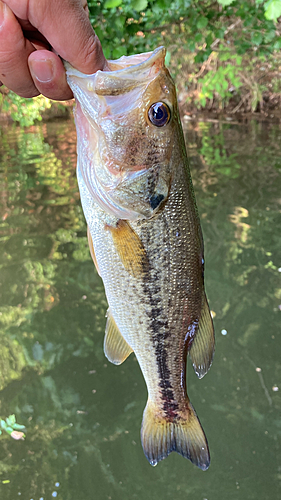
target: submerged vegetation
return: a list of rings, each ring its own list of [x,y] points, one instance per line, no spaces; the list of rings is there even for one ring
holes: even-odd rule
[[[115,59],[125,55],[152,50],[160,44],[167,46],[167,63],[177,83],[181,103],[186,109],[195,111],[204,109],[225,110],[233,113],[242,112],[261,112],[269,115],[272,109],[278,108],[281,102],[281,58],[280,54],[281,42],[281,0],[172,0],[88,0],[91,22],[101,41],[106,58]],[[50,101],[41,97],[31,100],[15,97],[10,93],[2,99],[2,110],[10,109],[12,118],[23,126],[33,123],[35,119],[40,119],[43,110],[50,107]]]
[[[4,432],[16,440],[21,440],[25,438],[25,435],[23,431],[25,430],[25,426],[21,425],[16,422],[16,418],[14,414],[12,414],[4,420],[0,418],[0,434],[1,436]]]

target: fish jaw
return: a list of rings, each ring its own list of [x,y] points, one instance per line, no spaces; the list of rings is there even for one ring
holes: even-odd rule
[[[178,120],[178,113],[175,89],[172,79],[164,66],[164,49],[159,48],[148,56],[142,55],[135,60],[143,60],[134,65],[134,56],[128,58],[133,66],[128,66],[127,59],[120,58],[120,63],[109,63],[109,67],[121,67],[112,71],[97,72],[93,75],[82,75],[66,63],[68,80],[76,99],[77,104],[75,119],[78,132],[78,166],[90,192],[102,209],[118,218],[130,220],[147,219],[155,215],[168,198],[173,171],[173,166],[170,161],[173,148],[173,133]],[[164,102],[170,110],[171,118],[167,125],[159,128],[152,125],[148,118],[148,110],[154,102]]]

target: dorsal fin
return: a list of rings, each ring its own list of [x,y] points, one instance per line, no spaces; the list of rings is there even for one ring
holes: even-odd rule
[[[119,330],[111,313],[110,309],[108,309],[107,314],[107,320],[105,332],[104,346],[104,350],[105,354],[109,361],[114,364],[118,365],[124,362],[129,355],[133,352],[131,348],[123,337]]]
[[[125,268],[130,274],[136,278],[142,277],[148,271],[148,258],[144,247],[142,241],[127,221],[119,219],[115,228],[108,225],[105,227],[111,232],[114,244],[114,245]]]
[[[100,273],[97,262],[93,245],[92,237],[90,231],[89,226],[87,226],[87,234],[89,246],[91,256],[95,265],[97,271],[99,275],[100,276],[101,276]]]
[[[214,353],[215,345],[214,330],[213,323],[210,312],[207,300],[205,293],[203,293],[201,316],[199,321],[198,328],[197,332],[193,341],[190,349],[188,353],[192,361],[194,370],[198,377],[201,378],[205,375],[211,366]]]

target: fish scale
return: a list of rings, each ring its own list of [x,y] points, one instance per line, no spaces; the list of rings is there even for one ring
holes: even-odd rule
[[[204,470],[208,468],[210,460],[206,437],[186,391],[186,359],[188,353],[199,379],[207,372],[211,364],[214,350],[214,331],[204,289],[203,256],[203,241],[178,112],[174,84],[164,65],[165,50],[161,47],[152,53],[139,55],[135,65],[133,56],[112,62],[113,71],[94,75],[82,75],[67,64],[68,81],[81,108],[76,113],[76,124],[78,131],[78,162],[77,173],[82,205],[89,229],[89,240],[92,256],[103,281],[109,306],[104,345],[108,360],[120,365],[133,350],[140,365],[148,390],[148,400],[143,417],[141,436],[144,453],[153,466],[175,450]],[[157,101],[160,106],[170,106],[171,118],[157,130],[148,122],[147,108]],[[99,130],[99,115],[90,116],[89,110],[101,92],[103,97],[111,92],[111,107],[106,100],[106,111],[111,129],[109,135],[103,127],[103,100],[99,105],[102,126]],[[112,101],[122,97],[122,81],[129,77],[130,89],[125,89],[128,100],[136,85],[139,101],[131,103],[120,115],[120,106]],[[129,137],[132,133],[138,160],[134,167],[132,152],[126,153],[133,138],[126,138],[126,130]],[[105,160],[109,151],[117,166],[124,161],[122,169],[117,172]],[[104,172],[108,183],[103,185]],[[112,188],[108,185],[112,175]],[[91,126],[96,131],[93,137]],[[114,145],[109,138],[114,136]],[[148,143],[151,151],[145,150]]]

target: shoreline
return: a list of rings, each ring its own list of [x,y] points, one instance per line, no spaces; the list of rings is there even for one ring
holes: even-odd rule
[[[266,94],[263,98],[261,107],[259,102],[257,111],[250,111],[244,108],[242,104],[239,110],[235,111],[239,104],[238,99],[233,98],[225,107],[221,108],[220,103],[215,101],[211,103],[204,108],[198,109],[186,92],[178,91],[178,103],[181,119],[185,121],[197,121],[201,119],[214,122],[223,121],[231,123],[235,122],[240,123],[247,122],[251,120],[263,121],[277,123],[281,123],[281,94]],[[71,116],[74,105],[74,99],[67,101],[52,101],[52,106],[48,109],[44,110],[41,114],[43,121],[49,121],[57,119],[67,119]],[[4,112],[0,110],[0,124],[15,124],[21,126],[17,122],[13,120],[11,116],[12,110]],[[35,124],[40,122],[36,119]],[[243,101],[243,96],[240,101]]]

